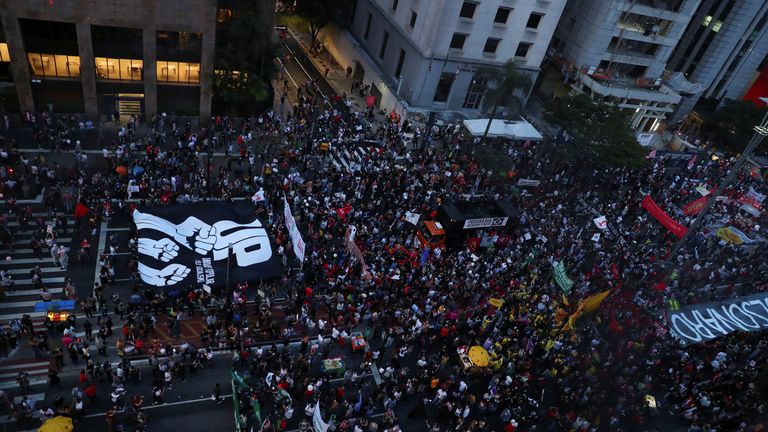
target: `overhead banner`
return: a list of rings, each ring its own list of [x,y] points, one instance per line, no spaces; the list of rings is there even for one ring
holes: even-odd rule
[[[284,197],[284,214],[285,224],[289,234],[292,244],[293,251],[299,262],[303,263],[305,254],[305,244],[298,229],[294,218],[291,211],[290,206],[285,196]]]
[[[683,307],[675,311],[669,311],[668,316],[671,332],[683,345],[687,345],[710,340],[737,331],[751,332],[758,331],[768,328],[768,293],[761,293],[748,296],[730,299],[723,302],[698,304]]]
[[[154,287],[187,286],[195,284],[214,286],[223,286],[226,282],[228,254],[228,248],[232,248],[230,275],[232,281],[247,281],[274,278],[282,272],[281,263],[273,248],[265,226],[254,214],[252,205],[244,201],[236,203],[217,201],[158,207],[138,207],[132,214],[138,230],[139,273],[143,282]]]
[[[561,288],[565,293],[569,293],[570,290],[574,283],[571,279],[567,276],[565,267],[564,262],[560,261],[553,266],[553,276],[556,282]]]
[[[471,229],[489,227],[505,226],[508,220],[508,217],[497,217],[493,218],[488,218],[468,219],[464,221],[463,229]]]
[[[682,210],[685,216],[692,216],[696,215],[702,211],[708,202],[708,199],[705,195],[683,206]]]
[[[646,195],[642,201],[642,207],[648,211],[654,218],[677,237],[681,238],[687,233],[687,228],[674,220],[656,204],[650,196]]]

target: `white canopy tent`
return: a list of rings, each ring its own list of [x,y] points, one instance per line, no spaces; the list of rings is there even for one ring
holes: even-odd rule
[[[540,141],[544,138],[532,125],[523,119],[517,120],[512,120],[494,119],[488,131],[488,137],[499,137],[513,139]],[[489,119],[476,119],[474,120],[464,120],[463,123],[473,136],[482,136],[488,124]]]

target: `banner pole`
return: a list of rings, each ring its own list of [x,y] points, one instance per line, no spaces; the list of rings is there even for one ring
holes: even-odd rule
[[[226,277],[226,293],[227,299],[225,304],[230,307],[232,300],[230,280],[230,274],[232,250],[232,246],[231,242],[228,246],[227,266]]]

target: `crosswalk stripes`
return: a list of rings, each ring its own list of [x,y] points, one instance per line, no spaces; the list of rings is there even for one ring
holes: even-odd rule
[[[337,170],[344,171],[359,171],[368,160],[374,159],[380,156],[382,152],[380,147],[359,144],[349,145],[341,145],[331,146],[330,153],[330,160]]]
[[[40,294],[33,284],[30,273],[35,266],[39,266],[42,271],[42,281],[52,294],[54,300],[62,299],[66,271],[57,266],[47,249],[43,246],[40,252],[40,258],[35,257],[31,244],[33,229],[37,229],[36,218],[42,218],[47,223],[51,222],[47,211],[41,205],[33,206],[33,214],[28,229],[24,230],[14,221],[7,222],[6,226],[14,235],[16,248],[12,252],[7,249],[0,249],[0,269],[8,271],[14,282],[13,288],[5,291],[5,297],[0,304],[0,326],[7,328],[11,319],[20,319],[24,313],[32,317],[34,331],[46,331],[43,323],[46,311],[35,312],[35,305],[41,301]],[[0,364],[0,389],[17,389],[16,377],[19,371],[28,372],[31,385],[46,383],[50,361],[31,359],[8,359]],[[57,242],[60,245],[71,247],[75,221],[68,217],[66,234],[61,234]],[[76,258],[70,249],[70,266]],[[0,423],[5,418],[0,415]]]

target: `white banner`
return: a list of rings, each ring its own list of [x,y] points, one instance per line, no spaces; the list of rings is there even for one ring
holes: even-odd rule
[[[405,216],[406,221],[414,225],[417,225],[420,218],[420,214],[408,212],[407,213],[406,211]]]
[[[600,229],[606,229],[607,227],[607,221],[606,217],[602,215],[598,217],[593,219],[594,224]]]
[[[518,186],[525,187],[531,186],[532,187],[538,187],[540,184],[540,180],[528,179],[520,179],[517,184]]]
[[[296,225],[294,217],[293,218],[289,204],[285,196],[284,197],[284,215],[286,227],[289,233],[290,238],[292,242],[293,251],[298,260],[303,263],[305,252],[305,244]]]
[[[320,411],[320,404],[321,403],[317,402],[314,409],[312,422],[313,424],[313,428],[315,432],[325,432],[329,430],[330,424],[323,421],[321,412]]]
[[[684,345],[710,340],[735,331],[751,332],[765,330],[768,326],[768,294],[762,293],[744,297],[728,299],[719,303],[708,303],[685,306],[675,311],[669,311],[668,320],[673,335]]]
[[[477,228],[490,227],[505,226],[508,220],[508,217],[499,217],[495,218],[487,218],[469,219],[465,220],[463,227],[465,229],[472,229]]]

